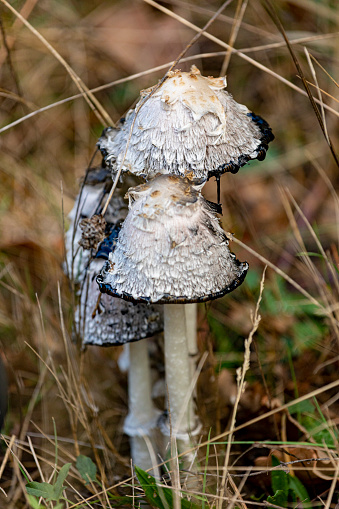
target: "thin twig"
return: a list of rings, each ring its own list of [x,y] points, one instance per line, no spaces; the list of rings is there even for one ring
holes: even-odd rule
[[[265,6],[268,13],[282,35],[285,41],[294,63],[297,70],[303,83],[306,93],[310,101],[315,114],[322,131],[327,142],[333,157],[337,166],[339,167],[339,160],[332,143],[330,138],[326,135],[326,131],[324,123],[318,108],[315,100],[311,92],[306,79],[304,75],[303,71],[285,31],[284,28],[276,11],[270,0],[262,0]]]
[[[232,52],[231,48],[233,48],[238,34],[239,29],[241,25],[243,17],[247,8],[248,0],[238,0],[238,3],[233,24],[232,23],[231,35],[230,33],[229,44],[230,48],[227,52],[225,56],[221,70],[221,76],[225,76],[228,68],[231,57],[233,52]]]

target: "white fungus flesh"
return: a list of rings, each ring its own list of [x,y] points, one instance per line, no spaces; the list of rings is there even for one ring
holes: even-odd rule
[[[249,264],[239,262],[229,250],[226,235],[220,226],[212,205],[202,197],[199,186],[194,185],[188,178],[165,175],[160,175],[149,182],[129,190],[129,212],[122,226],[114,252],[110,256],[97,280],[102,292],[136,302],[165,303],[182,303],[206,301],[220,297],[236,288],[244,280]]]
[[[131,172],[149,179],[160,173],[183,175],[193,172],[196,178],[206,178],[219,175],[227,171],[235,172],[251,159],[264,159],[269,143],[274,137],[268,124],[260,117],[253,114],[247,107],[236,102],[226,90],[226,78],[203,77],[194,65],[190,72],[173,71],[160,87],[153,92],[154,87],[141,92],[141,97],[135,109],[129,111],[124,122],[116,129],[107,129],[98,144],[102,152],[110,162],[114,171],[122,166],[122,170]],[[149,98],[144,102],[145,96],[150,94]]]

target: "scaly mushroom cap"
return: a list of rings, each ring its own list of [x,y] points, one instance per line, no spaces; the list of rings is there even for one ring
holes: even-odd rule
[[[86,268],[91,257],[90,251],[83,250],[79,245],[82,237],[81,230],[78,224],[84,219],[90,218],[100,210],[100,206],[104,196],[109,192],[112,182],[109,169],[101,167],[90,169],[87,174],[85,184],[76,198],[74,205],[68,216],[70,223],[69,228],[65,237],[65,246],[68,270],[71,274],[72,260],[74,256],[73,267],[73,278],[76,283],[81,283],[86,275]],[[127,213],[127,206],[122,197],[118,195],[114,195],[106,211],[105,218],[109,228],[111,224],[115,224],[120,220],[124,219]]]
[[[78,226],[79,220],[92,216],[95,212],[100,202],[103,190],[103,184],[98,184],[94,185],[84,185],[82,192],[78,194],[73,207],[68,216],[70,221],[70,225],[65,237],[65,246],[68,270],[69,270],[71,276],[72,271],[71,268],[73,262],[73,277],[75,282],[79,283],[84,279],[86,272],[86,267],[90,258],[90,252],[79,248],[79,242],[81,239],[81,231]]]
[[[122,226],[116,247],[97,279],[101,291],[133,302],[173,303],[200,302],[215,299],[235,289],[244,280],[249,264],[239,262],[228,247],[228,240],[217,219],[212,205],[203,198],[200,192],[201,186],[194,185],[188,178],[175,176],[161,175],[147,183],[129,190],[130,210]]]
[[[124,158],[123,169],[148,179],[159,173],[183,175],[193,172],[195,178],[208,178],[230,171],[234,173],[251,159],[264,159],[269,142],[274,139],[271,129],[262,118],[251,113],[246,106],[237,103],[228,92],[224,91],[226,84],[226,78],[203,77],[196,67],[192,65],[191,72],[173,71],[170,76],[147,100],[141,107],[136,116],[136,111],[146,95],[152,92],[154,87],[141,92],[141,98],[135,109],[128,111],[125,122],[117,129],[110,128],[105,130],[98,143],[103,154],[111,164],[114,171],[119,168]],[[127,143],[128,147],[125,158]]]
[[[95,279],[103,264],[103,259],[96,259],[91,263],[91,267],[87,274],[87,278],[81,296],[81,302],[76,317],[81,334],[83,334],[83,345],[110,346],[114,346],[136,341],[150,337],[163,331],[163,311],[161,306],[155,306],[143,304],[136,305],[104,294],[101,294]]]

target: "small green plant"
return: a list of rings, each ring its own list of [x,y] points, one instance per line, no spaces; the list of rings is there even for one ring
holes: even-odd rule
[[[72,464],[67,462],[60,470],[56,478],[54,483],[40,482],[30,482],[26,484],[26,490],[28,494],[28,501],[32,509],[45,509],[46,506],[41,505],[39,502],[39,498],[43,498],[47,503],[51,503],[55,502],[56,504],[52,505],[53,509],[63,509],[64,507],[62,493],[65,488],[63,485],[66,479]],[[86,484],[90,482],[97,482],[96,475],[97,471],[97,467],[89,457],[83,455],[77,456],[76,467],[79,473]]]
[[[174,492],[172,488],[160,486],[158,481],[153,476],[139,468],[135,466],[136,475],[141,486],[144,491],[145,497],[150,506],[160,509],[168,509],[174,507]],[[185,498],[180,498],[180,505],[181,509],[198,509],[202,505],[198,505]],[[205,498],[198,497],[200,501],[206,502]]]
[[[97,482],[96,476],[97,470],[97,468],[94,462],[88,457],[83,455],[79,455],[77,458],[76,463],[76,467],[79,472],[81,476],[84,480],[86,484],[90,482]]]
[[[338,439],[338,432],[335,426],[330,426],[327,420],[323,414],[316,398],[313,398],[313,403],[310,399],[296,405],[292,405],[289,409],[289,413],[292,415],[297,412],[299,422],[307,431],[311,437],[315,440],[317,444],[321,446],[325,445],[329,449],[334,449]]]
[[[299,479],[290,474],[278,469],[275,469],[271,471],[272,488],[274,495],[268,497],[267,502],[274,505],[282,507],[288,507],[292,502],[293,506],[298,502],[301,502],[304,509],[310,507],[310,498],[306,489]],[[277,468],[280,464],[280,462],[273,454],[272,459],[272,466]]]
[[[56,502],[56,505],[52,505],[54,509],[63,509],[64,505],[60,500],[64,500],[62,493],[65,488],[63,484],[64,484],[66,478],[72,465],[71,463],[66,463],[60,470],[58,474],[54,483],[40,482],[30,482],[26,484],[26,490],[28,494],[28,500],[32,508],[33,509],[41,509],[44,507],[39,502],[38,498],[43,498],[47,502]]]

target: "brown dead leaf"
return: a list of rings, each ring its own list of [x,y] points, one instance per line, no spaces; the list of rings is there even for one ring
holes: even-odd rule
[[[335,473],[334,466],[332,471],[323,471],[320,469],[324,468],[328,469],[331,465],[331,461],[308,461],[311,460],[316,460],[326,455],[322,452],[319,453],[316,449],[303,447],[292,447],[284,446],[284,450],[272,449],[269,455],[257,457],[254,462],[256,467],[261,467],[266,470],[272,466],[272,456],[274,455],[279,461],[284,462],[286,461],[286,451],[291,461],[304,460],[306,462],[295,463],[291,465],[294,473],[303,483],[307,484],[312,479],[316,479],[318,478],[332,480],[331,473]]]

